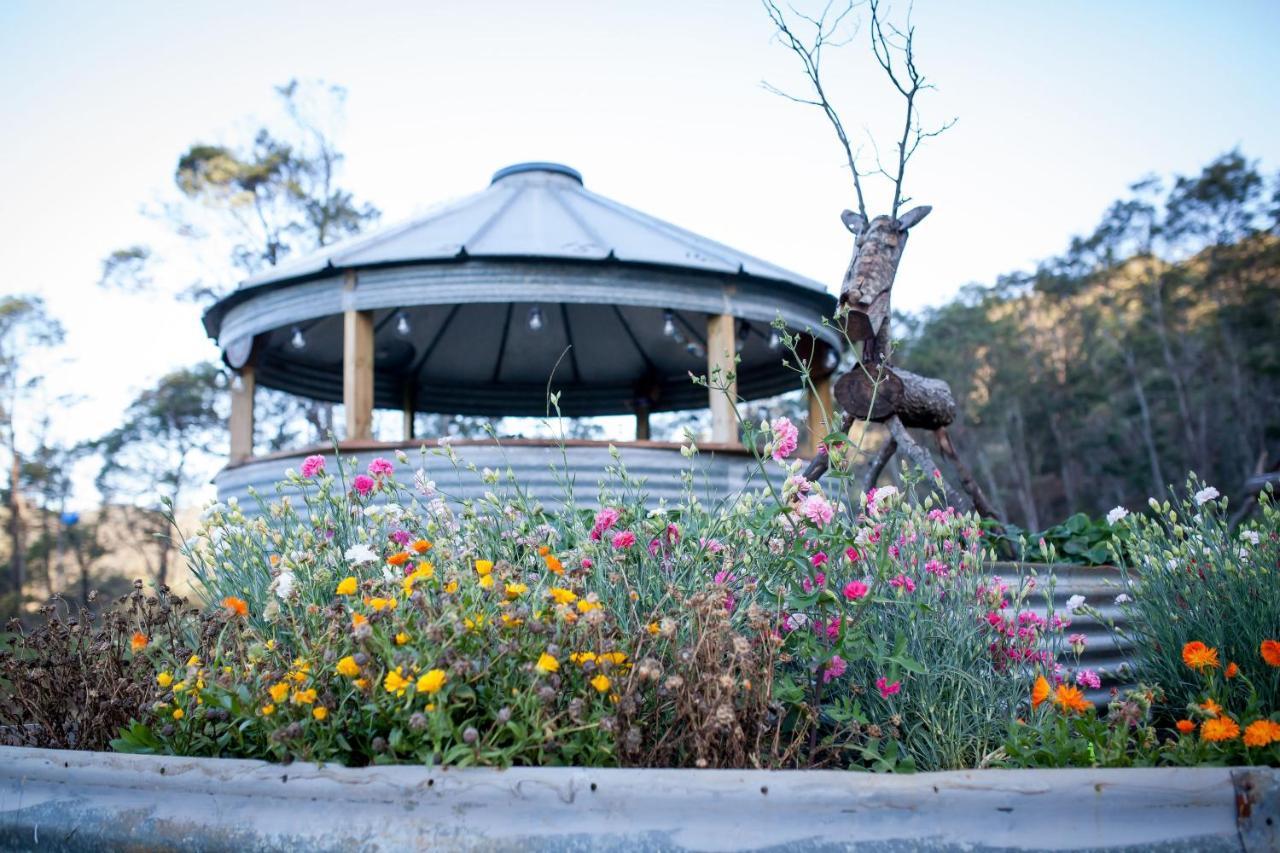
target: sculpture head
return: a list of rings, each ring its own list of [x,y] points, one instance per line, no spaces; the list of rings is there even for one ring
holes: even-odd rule
[[[921,206],[912,209],[898,219],[885,215],[875,217],[869,222],[860,214],[845,209],[841,215],[842,222],[855,237],[854,252],[842,287],[840,306],[845,315],[846,328],[850,340],[867,340],[876,338],[889,313],[890,294],[908,231],[931,213],[931,206]]]

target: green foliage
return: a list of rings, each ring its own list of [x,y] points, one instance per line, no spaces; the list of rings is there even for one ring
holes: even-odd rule
[[[1026,531],[1013,524],[1003,525],[991,520],[984,521],[984,528],[1007,559],[1033,559],[1044,550],[1050,550],[1056,561],[1092,566],[1110,565],[1112,558],[1112,549],[1119,547],[1121,542],[1114,528],[1104,519],[1092,519],[1084,513],[1076,513],[1062,523],[1046,529],[1038,533]],[[1024,543],[1035,546],[1024,553]]]

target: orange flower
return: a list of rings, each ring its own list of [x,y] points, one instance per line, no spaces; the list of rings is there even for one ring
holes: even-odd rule
[[[543,558],[548,570],[555,574],[560,575],[564,575],[564,569],[562,563],[555,555],[549,554],[544,554]]]
[[[550,547],[546,545],[542,545],[537,548],[539,556],[546,557],[550,552]]]
[[[368,619],[363,615],[359,613],[354,613],[352,616],[352,627],[355,629],[368,624]]]
[[[402,551],[394,553],[386,559],[388,563],[394,566],[401,566],[408,562],[410,556],[407,552]]]
[[[1230,679],[1236,677],[1239,673],[1239,666],[1234,662],[1230,662],[1227,666],[1224,672],[1226,678]]]
[[[1222,707],[1213,699],[1209,698],[1199,706],[1203,711],[1211,717],[1218,717],[1222,715],[1223,711]]]
[[[433,548],[433,543],[425,539],[416,539],[410,546],[415,553],[422,554]]]
[[[1078,687],[1062,684],[1057,686],[1053,700],[1062,710],[1077,713],[1084,713],[1092,706]]]
[[[1280,641],[1270,639],[1262,641],[1260,648],[1260,652],[1263,659],[1269,666],[1276,667],[1280,667]]]
[[[1196,725],[1193,721],[1186,719],[1177,720],[1176,727],[1178,731],[1184,734],[1189,734],[1196,729]]]
[[[1031,700],[1033,708],[1037,708],[1048,698],[1050,691],[1050,687],[1046,678],[1042,674],[1036,678],[1031,695]],[[650,632],[656,634],[656,629]]]
[[[1244,733],[1244,744],[1249,747],[1264,747],[1272,743],[1280,742],[1280,724],[1266,719],[1259,719],[1248,726]]]
[[[227,596],[222,602],[223,607],[227,608],[233,615],[241,617],[246,617],[248,613],[248,606],[246,601],[240,598],[232,596]]]
[[[1220,664],[1217,650],[1206,646],[1203,642],[1193,641],[1185,644],[1182,651],[1182,656],[1185,664],[1191,668],[1200,670],[1217,668]]]
[[[1239,736],[1240,730],[1236,722],[1230,718],[1224,716],[1205,721],[1201,727],[1201,738],[1206,741],[1219,742],[1233,739]]]
[[[132,635],[130,643],[131,648],[134,653],[139,652],[146,648],[149,642],[149,638],[141,632],[137,632]]]

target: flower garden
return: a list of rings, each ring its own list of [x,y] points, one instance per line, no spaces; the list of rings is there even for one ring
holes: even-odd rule
[[[996,576],[994,549],[977,518],[936,504],[927,477],[860,493],[839,467],[820,483],[799,476],[794,425],[779,418],[749,438],[759,452],[759,477],[741,493],[713,505],[697,497],[691,473],[680,504],[646,509],[643,485],[618,461],[588,498],[567,481],[561,507],[537,504],[501,471],[475,469],[446,442],[358,468],[337,455],[310,457],[255,508],[212,504],[196,530],[178,532],[201,588],[197,601],[139,587],[99,620],[47,607],[48,625],[16,636],[0,663],[5,690],[0,719],[20,744],[139,753],[365,765],[831,769],[908,772],[992,768],[1280,765],[1280,512],[1264,492],[1259,519],[1232,531],[1217,491],[1193,481],[1182,504],[1155,503],[1145,513],[1112,512],[1113,553],[1125,582],[1113,591],[1126,619],[1109,620],[1080,596],[1055,611],[1052,575],[1025,561],[1016,575]],[[1129,681],[1101,711],[1084,694],[1101,686],[1098,674],[1079,663],[1086,641],[1071,621],[1091,612],[1130,642]],[[452,501],[447,479],[480,478],[489,489],[483,500]],[[1053,546],[1031,544],[1032,556],[1052,563]]]

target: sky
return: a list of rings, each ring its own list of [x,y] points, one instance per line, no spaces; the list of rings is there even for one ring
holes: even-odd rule
[[[89,438],[115,426],[129,400],[167,369],[218,356],[199,324],[199,307],[167,298],[110,293],[97,286],[102,258],[116,248],[155,240],[160,225],[141,210],[175,196],[171,177],[178,154],[195,141],[239,145],[258,125],[279,119],[273,87],[295,77],[341,84],[350,92],[339,143],[347,158],[342,183],[394,221],[485,187],[496,168],[526,160],[555,160],[577,168],[593,191],[838,288],[852,248],[838,213],[851,205],[851,186],[835,136],[817,111],[770,94],[761,82],[804,93],[795,58],[776,43],[766,14],[754,0],[545,2],[302,3],[36,2],[0,1],[0,238],[6,264],[1,293],[39,292],[66,328],[67,344],[40,364],[50,396],[71,398],[57,427],[63,441]],[[919,67],[937,87],[921,103],[926,125],[957,118],[954,128],[923,146],[907,172],[907,193],[934,213],[913,231],[894,292],[896,307],[914,310],[944,302],[966,284],[1032,266],[1093,225],[1105,207],[1144,174],[1188,174],[1235,145],[1270,171],[1280,167],[1280,2],[1069,2],[917,0],[913,12]],[[902,109],[869,57],[865,30],[825,61],[832,98],[850,129],[890,147]],[[167,268],[176,280],[201,261],[171,257]],[[887,186],[869,184],[873,213],[888,203]],[[187,281],[161,281],[175,291]]]

